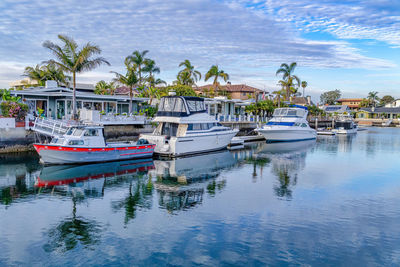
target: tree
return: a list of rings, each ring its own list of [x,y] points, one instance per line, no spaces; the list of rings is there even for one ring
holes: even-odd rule
[[[174,86],[170,86],[166,87],[168,92],[175,92],[177,96],[197,96],[196,92],[195,92],[191,86],[183,85],[172,85]]]
[[[194,81],[192,77],[191,77],[189,72],[179,72],[177,76],[177,80],[172,83],[176,85],[181,85],[192,86],[194,85]]]
[[[301,82],[301,86],[303,89],[303,97],[305,97],[305,89],[308,85],[309,84],[305,81],[303,81]]]
[[[218,65],[213,65],[208,71],[205,76],[205,81],[206,81],[211,78],[214,78],[213,85],[216,90],[219,86],[218,78],[222,78],[226,83],[229,79],[229,75],[222,70],[219,69]]]
[[[60,46],[50,41],[46,41],[43,43],[43,47],[47,48],[53,53],[57,60],[52,59],[47,61],[47,64],[51,64],[57,66],[61,70],[72,74],[73,90],[73,110],[72,114],[74,119],[77,119],[76,90],[76,74],[81,73],[86,71],[90,71],[103,64],[110,65],[110,63],[102,57],[93,58],[93,56],[101,54],[101,49],[96,45],[92,44],[89,42],[80,49],[79,48],[77,43],[71,38],[67,36],[59,34],[58,37],[63,44],[64,45]]]
[[[52,64],[42,65],[38,65],[38,63],[35,67],[31,67],[29,66],[25,68],[23,75],[37,82],[39,86],[43,86],[45,85],[45,81],[49,80],[53,80],[57,82],[58,84],[67,86],[70,81],[70,77],[65,75],[63,71],[59,68],[56,66]]]
[[[178,74],[178,76],[182,73],[184,72],[188,74],[189,78],[193,81],[193,84],[201,79],[201,73],[195,69],[193,65],[191,65],[191,63],[187,58],[186,60],[180,63],[179,66],[180,67],[184,66],[184,70],[183,68]]]
[[[364,98],[365,99],[361,99],[363,100],[361,101],[359,106],[362,107],[370,107],[370,101],[369,100]]]
[[[370,101],[371,105],[375,107],[376,105],[376,103],[379,99],[377,95],[378,95],[378,92],[374,91],[370,91],[372,92],[369,92],[367,99]]]
[[[141,52],[137,50],[127,57],[127,61],[129,62],[130,67],[133,67],[134,71],[135,71],[138,78],[138,83],[140,87],[143,84],[144,80],[142,76],[143,71],[144,72],[148,72],[149,70],[149,61],[151,60],[145,57],[146,55],[149,51],[145,50]]]
[[[336,89],[336,90],[326,92],[322,94],[321,94],[320,98],[321,104],[323,104],[334,105],[341,96],[341,94],[340,90]]]
[[[294,62],[289,65],[285,63],[281,64],[280,68],[276,71],[276,75],[282,74],[282,80],[286,82],[285,86],[286,88],[286,99],[288,100],[290,99],[290,95],[291,87],[295,86],[294,81],[297,83],[297,86],[300,86],[300,79],[295,75],[293,73],[298,63]]]
[[[25,76],[35,81],[40,85],[38,86],[43,86],[45,82],[46,74],[46,72],[43,67],[38,64],[34,67],[28,66],[26,67],[22,76]]]
[[[129,95],[130,99],[129,104],[129,113],[132,113],[132,107],[133,91],[133,87],[137,85],[139,80],[133,68],[130,64],[130,60],[127,56],[124,63],[126,68],[126,73],[125,75],[115,72],[110,72],[113,73],[117,76],[112,80],[115,82],[126,86],[129,87]]]
[[[383,96],[380,100],[380,105],[385,105],[390,103],[394,101],[395,100],[392,96],[388,95]]]
[[[115,86],[114,82],[112,82],[108,83],[103,80],[100,80],[95,86],[94,94],[105,95],[114,95],[115,91]]]

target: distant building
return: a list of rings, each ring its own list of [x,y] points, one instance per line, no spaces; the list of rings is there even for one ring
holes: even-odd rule
[[[363,99],[364,98],[343,98],[336,101],[342,105],[345,105],[349,107],[350,109],[354,110],[358,110],[360,108],[360,104]]]
[[[130,92],[130,88],[126,86],[122,86],[117,88],[116,87],[115,94],[118,95],[128,95],[129,97]],[[138,96],[139,94],[138,90],[135,88],[133,88],[133,96]]]
[[[311,101],[311,97],[309,96],[306,97],[296,97],[292,98],[292,101],[291,102],[296,105],[306,106],[310,106],[315,104]]]
[[[400,99],[397,99],[393,101],[384,105],[384,107],[400,107]]]
[[[238,99],[242,100],[255,99],[258,97],[258,99],[261,99],[264,92],[264,91],[260,90],[260,89],[243,84],[238,84],[234,85],[229,83],[225,85],[220,85],[217,92],[224,93],[232,99]],[[193,88],[198,95],[202,96],[206,96],[210,91],[214,90],[214,92],[217,91],[211,83],[210,85],[206,85],[198,87]],[[265,95],[269,94],[265,91]]]
[[[24,79],[16,81],[9,83],[10,87],[14,89],[22,89],[28,87],[37,86],[38,82],[29,78],[24,78]],[[80,83],[76,83],[76,89],[77,91],[86,92],[94,92],[95,86],[92,84]],[[57,82],[55,81],[46,81],[46,83],[49,82],[54,86],[58,86]],[[73,87],[72,82],[70,85],[69,83],[69,89]],[[58,87],[67,88],[66,86],[62,85]]]

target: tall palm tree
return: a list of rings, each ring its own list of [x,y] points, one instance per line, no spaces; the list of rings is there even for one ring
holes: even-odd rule
[[[143,83],[143,79],[142,74],[146,68],[146,62],[150,61],[149,60],[148,58],[145,58],[146,54],[150,51],[146,50],[145,50],[141,52],[137,50],[127,57],[130,66],[134,68],[138,77],[139,86],[141,86]]]
[[[65,35],[58,35],[58,37],[63,44],[60,46],[50,41],[46,41],[43,43],[43,47],[47,48],[53,53],[57,60],[52,59],[47,61],[47,63],[57,66],[61,70],[72,74],[73,90],[73,110],[72,114],[74,119],[77,119],[76,86],[76,74],[81,73],[86,71],[90,71],[103,64],[111,65],[108,61],[102,57],[93,58],[94,54],[95,55],[101,54],[101,49],[96,45],[92,44],[89,42],[80,49],[79,48],[77,43],[71,38]]]
[[[286,83],[286,96],[287,102],[290,98],[290,90],[292,86],[294,86],[293,82],[294,80],[297,84],[297,86],[300,86],[300,79],[295,75],[293,73],[298,63],[294,62],[289,65],[285,63],[281,64],[280,68],[276,71],[276,75],[281,74],[282,74],[282,81],[283,79]]]
[[[117,73],[112,71],[111,73],[113,73],[117,76],[112,80],[115,82],[126,86],[130,88],[129,95],[130,99],[129,104],[129,113],[132,113],[132,107],[133,91],[133,87],[137,85],[139,80],[134,70],[130,65],[130,61],[128,57],[125,60],[125,64],[127,71],[125,75]]]
[[[378,99],[378,92],[374,91],[370,91],[372,92],[369,92],[368,97],[367,97],[370,102],[374,107],[376,106],[376,102]]]
[[[222,70],[219,69],[218,65],[213,65],[208,71],[205,75],[205,81],[206,81],[211,78],[214,78],[213,84],[214,88],[218,88],[219,86],[218,78],[222,78],[226,83],[229,79],[229,75]]]
[[[184,72],[188,73],[190,78],[195,82],[199,81],[201,78],[201,73],[197,70],[195,70],[193,65],[191,65],[191,63],[187,58],[186,60],[180,63],[179,66],[180,67],[184,66],[184,69],[181,70],[178,74],[178,75],[183,72]]]
[[[303,81],[301,82],[301,86],[303,89],[303,97],[305,97],[305,89],[308,85],[309,84],[305,81]]]

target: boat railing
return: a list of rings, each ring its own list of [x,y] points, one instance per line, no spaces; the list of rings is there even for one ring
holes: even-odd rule
[[[227,115],[217,114],[217,116],[216,117],[219,122],[236,122],[240,123],[241,122],[245,123],[252,122],[266,122],[268,119],[269,118],[265,117],[257,115]]]
[[[53,137],[57,136],[61,136],[65,134],[72,125],[72,123],[58,120],[52,120],[54,119],[36,117],[32,129],[34,131],[44,135]]]

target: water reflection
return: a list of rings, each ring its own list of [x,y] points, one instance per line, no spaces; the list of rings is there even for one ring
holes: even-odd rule
[[[312,140],[293,142],[281,143],[270,143],[266,144],[257,150],[256,158],[263,158],[271,162],[271,171],[277,178],[277,182],[274,187],[274,191],[277,197],[288,200],[292,200],[293,187],[297,184],[298,174],[301,170],[305,168],[305,163],[307,152],[314,147],[316,141]]]
[[[99,223],[94,220],[90,220],[85,218],[81,216],[76,216],[76,211],[77,197],[72,197],[73,204],[72,215],[64,219],[55,226],[50,229],[47,234],[49,240],[42,248],[47,252],[51,252],[55,251],[60,252],[65,252],[71,250],[75,248],[79,245],[86,249],[91,248],[96,244],[100,242],[101,233],[103,229],[100,223]]]
[[[41,168],[41,166],[39,163],[39,158],[35,154],[27,153],[20,154],[16,154],[6,155],[0,155],[0,203],[4,205],[9,205],[17,199],[24,198],[30,195],[34,192],[33,188],[33,184],[37,175]]]
[[[68,165],[46,166],[42,169],[34,185],[39,188],[39,193],[49,192],[50,189],[52,193],[56,193],[85,197],[98,197],[103,196],[105,187],[106,187],[108,182],[111,184],[123,182],[126,178],[130,177],[134,174],[147,171],[148,170],[154,168],[153,161],[150,159],[144,159],[140,160],[135,160],[94,164],[82,165]]]
[[[213,197],[218,192],[222,191],[226,184],[226,178],[217,179],[222,171],[230,169],[237,163],[237,159],[233,157],[232,153],[228,151],[221,151],[219,152],[174,159],[165,161],[155,161],[155,169],[153,172],[157,179],[155,185],[159,199],[159,206],[171,213],[175,211],[188,209],[202,203],[204,192]]]

